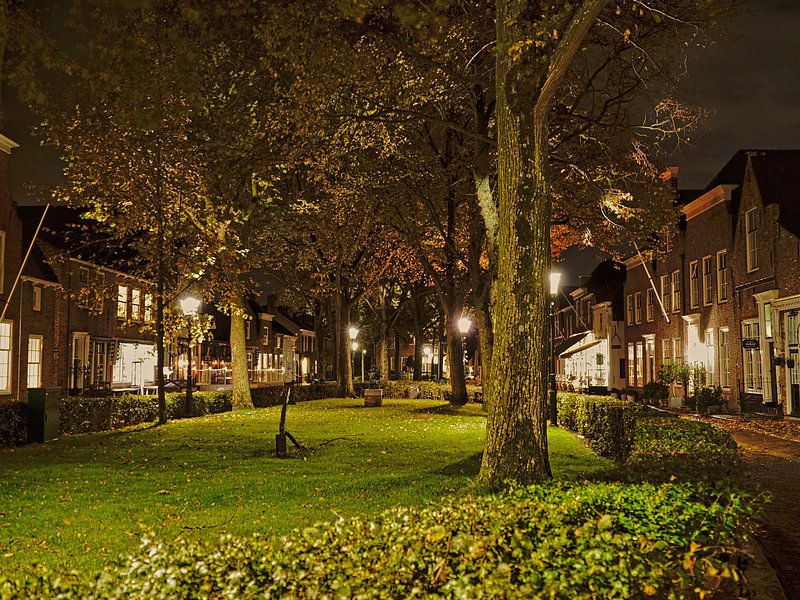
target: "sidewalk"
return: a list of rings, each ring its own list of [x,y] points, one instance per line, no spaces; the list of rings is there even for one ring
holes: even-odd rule
[[[700,419],[731,431],[739,446],[746,464],[745,476],[753,491],[769,491],[773,500],[765,508],[762,517],[762,529],[758,539],[765,555],[775,570],[788,600],[800,600],[800,422],[796,421],[754,418],[721,417],[698,417]]]

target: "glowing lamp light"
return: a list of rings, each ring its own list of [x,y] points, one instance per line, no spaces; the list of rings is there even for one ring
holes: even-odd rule
[[[427,357],[430,357],[432,353],[432,348],[431,350],[430,346],[424,346],[423,350],[423,354]]]
[[[358,344],[359,343],[354,341],[353,343],[352,341],[352,346],[351,346],[353,351],[357,351],[359,346]]]
[[[549,275],[550,289],[550,293],[553,297],[558,295],[560,279],[561,277],[561,273],[556,271],[552,271]]]
[[[359,332],[358,328],[354,326],[350,326],[348,330],[348,333],[351,340],[355,340],[358,336]]]
[[[470,330],[472,322],[468,317],[462,316],[458,321],[458,326],[459,330],[462,335],[466,335]]]
[[[181,309],[184,315],[189,316],[196,315],[198,312],[200,307],[201,301],[200,299],[192,295],[187,295],[181,298],[180,303]]]

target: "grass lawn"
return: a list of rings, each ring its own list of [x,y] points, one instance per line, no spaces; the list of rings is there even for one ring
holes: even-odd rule
[[[163,427],[141,426],[113,432],[75,436],[44,445],[35,445],[0,452],[0,572],[11,573],[37,561],[55,569],[97,570],[135,547],[142,532],[151,530],[164,540],[182,536],[217,537],[223,533],[248,534],[258,531],[279,535],[317,521],[374,513],[395,505],[423,504],[446,494],[464,492],[478,469],[486,421],[477,404],[454,410],[440,402],[391,400],[378,409],[364,409],[357,400],[324,400],[289,406],[288,429],[309,449],[304,458],[274,459],[274,440],[279,418],[279,408],[252,410],[173,422]],[[594,455],[569,432],[550,429],[551,459],[556,478],[579,479],[611,473],[615,465]]]

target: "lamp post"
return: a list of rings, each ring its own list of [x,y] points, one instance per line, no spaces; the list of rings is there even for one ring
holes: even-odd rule
[[[461,334],[462,348],[462,361],[464,366],[465,376],[466,374],[467,363],[466,344],[466,336],[469,332],[471,328],[472,323],[470,319],[466,316],[462,316],[458,321],[458,327]]]
[[[194,340],[193,321],[200,308],[201,300],[193,295],[186,295],[180,301],[181,310],[188,321],[188,336],[187,369],[186,406],[186,416],[191,417],[193,413],[192,374],[192,347]]]
[[[348,334],[351,341],[351,348],[353,354],[358,350],[358,342],[356,341],[359,333],[359,328],[351,324],[348,329]],[[356,371],[355,370],[355,354],[352,355],[352,372]]]
[[[362,384],[365,380],[365,356],[367,351],[365,347],[363,350],[362,348],[361,361],[361,378]]]
[[[432,370],[432,351],[431,347],[427,345],[423,347],[423,354],[429,361],[431,368],[431,372]],[[433,373],[429,372],[429,376]]]
[[[554,350],[555,328],[555,303],[558,295],[561,273],[556,271],[551,271],[549,278],[551,299],[550,304],[550,359],[549,394],[550,424],[557,427],[557,401],[556,378],[556,358]]]

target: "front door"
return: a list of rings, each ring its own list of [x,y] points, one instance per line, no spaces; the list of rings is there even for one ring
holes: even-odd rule
[[[790,403],[790,412],[793,414],[800,414],[800,364],[797,363],[800,359],[800,332],[798,329],[800,326],[800,321],[797,311],[792,311],[786,315],[786,333],[787,383],[788,395]]]

